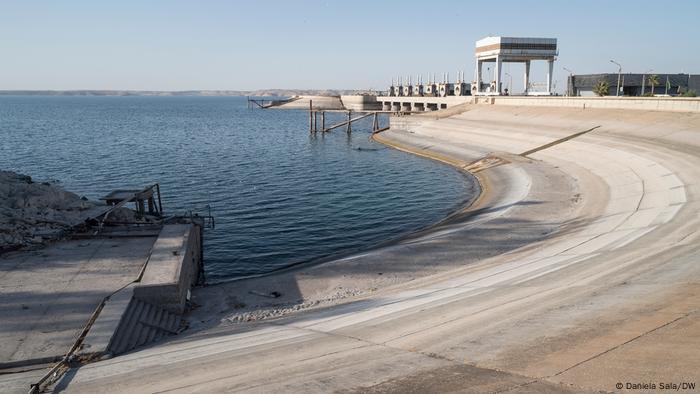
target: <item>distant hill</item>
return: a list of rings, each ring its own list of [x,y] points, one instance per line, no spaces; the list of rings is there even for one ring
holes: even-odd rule
[[[61,96],[284,96],[307,95],[334,96],[368,93],[371,91],[363,90],[337,90],[329,89],[325,90],[303,89],[263,89],[254,91],[232,90],[202,90],[180,91],[146,91],[124,90],[0,90],[0,95],[38,95]]]

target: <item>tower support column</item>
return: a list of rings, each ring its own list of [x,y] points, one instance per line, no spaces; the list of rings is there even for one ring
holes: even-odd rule
[[[477,89],[476,93],[478,94],[481,93],[482,70],[483,65],[483,61],[479,60],[477,61],[476,70],[476,77]]]
[[[529,94],[529,83],[530,65],[530,61],[528,60],[526,61],[525,62],[524,83],[525,94]]]
[[[496,84],[495,88],[497,93],[501,95],[501,82],[502,64],[502,60],[500,56],[496,56],[495,73],[495,84]]]
[[[554,61],[552,60],[548,60],[548,64],[547,83],[547,93],[551,95],[552,93],[552,87],[553,67]]]

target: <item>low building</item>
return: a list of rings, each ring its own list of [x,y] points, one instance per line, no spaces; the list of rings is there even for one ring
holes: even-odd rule
[[[652,93],[656,95],[660,95],[667,94],[673,96],[678,95],[689,90],[700,91],[700,75],[696,74],[692,75],[688,74],[637,74],[628,73],[619,75],[620,83],[620,96],[641,96],[645,93]],[[618,83],[618,73],[607,73],[603,74],[569,75],[565,94],[575,96],[595,96],[594,88],[599,81],[604,81],[608,83],[609,87],[608,95],[615,96]],[[658,84],[653,87],[653,93],[649,78],[650,75],[654,75],[658,76]]]

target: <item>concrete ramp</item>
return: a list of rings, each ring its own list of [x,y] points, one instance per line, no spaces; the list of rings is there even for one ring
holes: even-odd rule
[[[51,383],[63,368],[73,363],[83,363],[120,354],[179,332],[190,289],[197,282],[202,266],[202,224],[184,219],[176,223],[163,225],[157,234],[131,234],[111,232],[93,238],[64,241],[39,251],[16,253],[0,260],[1,277],[13,285],[0,287],[0,316],[0,392],[14,391],[16,387],[35,385],[39,388]],[[26,369],[49,367],[40,374],[16,374]]]
[[[113,355],[117,355],[149,343],[157,341],[167,336],[177,334],[179,330],[181,321],[180,315],[168,311],[160,307],[135,298],[132,298],[123,316],[117,329],[112,337],[107,349]]]
[[[86,338],[79,355],[83,359],[91,359],[120,354],[179,332],[181,321],[181,315],[185,309],[189,289],[197,281],[201,242],[198,226],[190,224],[173,224],[163,226],[158,237],[153,246],[140,280],[125,287],[110,297]]]
[[[287,102],[277,106],[271,107],[269,108],[282,109],[295,109],[308,110],[310,101],[315,109],[324,110],[343,110],[345,108],[339,96],[301,96],[293,101]]]

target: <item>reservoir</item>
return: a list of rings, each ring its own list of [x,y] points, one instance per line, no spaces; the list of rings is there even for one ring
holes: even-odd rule
[[[30,175],[36,180],[58,182],[66,189],[95,200],[113,189],[141,187],[160,182],[165,214],[183,214],[192,207],[205,213],[208,205],[216,219],[216,228],[205,233],[205,268],[208,282],[216,282],[244,276],[263,274],[298,264],[364,249],[430,226],[471,201],[480,191],[474,178],[446,165],[391,149],[370,140],[371,120],[353,125],[353,132],[347,135],[342,127],[330,133],[308,134],[308,112],[296,111],[248,109],[245,97],[143,96],[0,96],[0,168]],[[328,124],[343,120],[344,114],[329,115]]]

